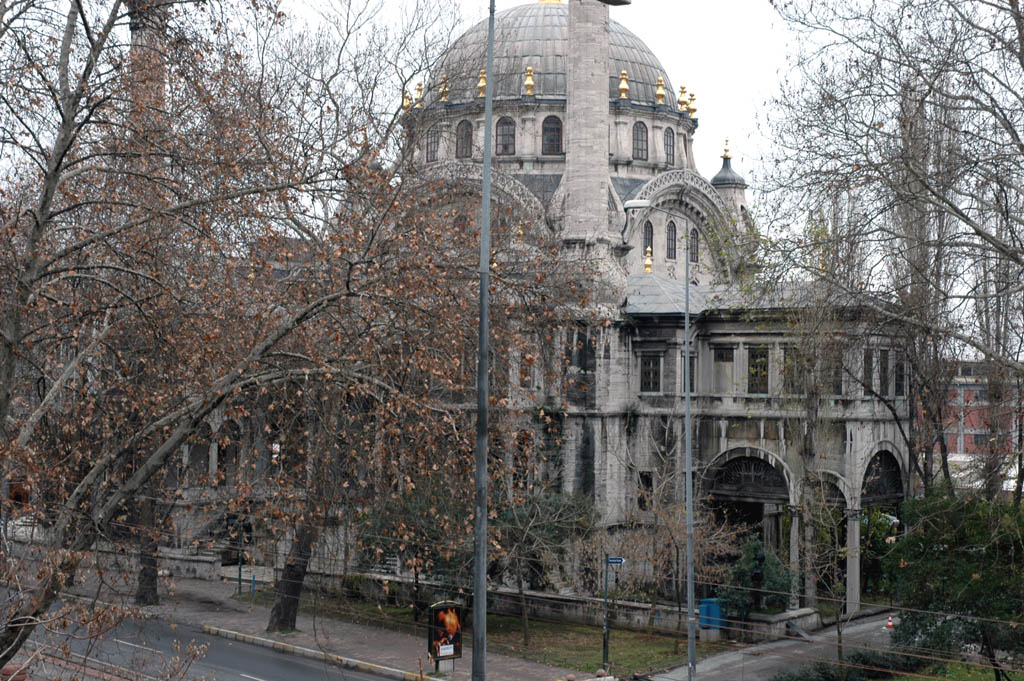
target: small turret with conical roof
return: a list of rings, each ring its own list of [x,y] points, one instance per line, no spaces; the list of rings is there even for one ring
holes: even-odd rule
[[[722,156],[723,162],[722,166],[718,173],[712,178],[711,183],[730,207],[739,215],[747,210],[747,201],[745,191],[748,185],[742,176],[737,173],[732,167],[728,139],[726,139],[724,152]]]

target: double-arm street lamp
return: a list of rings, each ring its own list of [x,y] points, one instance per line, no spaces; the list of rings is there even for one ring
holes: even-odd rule
[[[690,240],[688,236],[684,240],[684,283],[685,297],[683,380],[685,402],[685,490],[687,587],[688,674],[688,681],[694,681],[696,673],[696,630],[694,580],[694,542],[693,487],[691,424],[690,329],[690,275],[689,271],[690,255]],[[623,207],[628,217],[629,211],[650,210],[658,211],[686,222],[686,217],[653,205],[650,200],[632,200],[624,202]]]
[[[474,549],[473,638],[472,681],[486,681],[486,673],[487,535],[487,442],[489,397],[488,376],[489,330],[489,282],[492,124],[493,115],[492,106],[494,77],[493,73],[495,0],[489,0],[485,94],[481,228],[479,271],[479,332],[478,336],[477,417],[475,463]],[[606,5],[616,6],[629,5],[632,0],[595,0]]]

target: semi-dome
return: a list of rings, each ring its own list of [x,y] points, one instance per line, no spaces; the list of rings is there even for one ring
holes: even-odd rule
[[[535,85],[534,96],[561,98],[567,97],[568,5],[558,2],[539,2],[520,6],[495,14],[495,43],[493,85],[495,98],[515,98],[524,94],[524,72],[528,66],[533,68]],[[656,104],[657,77],[663,77],[666,92],[665,105],[674,105],[675,96],[667,74],[655,55],[637,36],[615,21],[609,21],[609,98],[618,99],[619,72],[627,71],[630,100],[646,104]],[[436,92],[441,76],[447,77],[450,90],[449,102],[468,101],[477,98],[478,71],[486,66],[486,44],[488,24],[485,19],[471,28],[457,40],[442,58],[433,73],[428,102],[436,100]]]

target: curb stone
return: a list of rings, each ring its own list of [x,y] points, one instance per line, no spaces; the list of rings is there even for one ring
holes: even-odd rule
[[[206,634],[230,639],[320,661],[342,667],[375,674],[402,681],[422,681],[422,677],[416,673],[404,671],[338,655],[253,635],[234,631],[204,624],[201,629]]]

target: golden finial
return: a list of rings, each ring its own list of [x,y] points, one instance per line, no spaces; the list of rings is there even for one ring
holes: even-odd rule
[[[731,155],[729,149],[729,141],[727,137],[725,140],[725,146],[723,156],[722,158],[726,159],[730,159]]]
[[[486,86],[487,82],[486,69],[480,69],[479,75],[479,79],[477,84],[478,92],[478,98],[485,98]]]
[[[659,76],[657,80],[656,97],[656,104],[660,106],[664,104],[664,100],[666,93],[664,86],[664,80],[662,76]]]
[[[679,96],[677,100],[677,103],[681,112],[687,112],[686,95],[686,86],[680,86]]]
[[[629,84],[628,83],[627,72],[623,69],[620,74],[620,81],[618,87],[620,95],[620,99],[628,99]]]
[[[695,116],[697,110],[695,106],[694,107],[695,101],[695,96],[691,91],[688,101],[687,110],[692,118]]]
[[[533,78],[534,72],[532,66],[526,66],[524,83],[525,93],[528,96],[533,96],[535,83]]]
[[[450,89],[449,88],[448,78],[446,75],[441,77],[440,92],[440,102],[447,102]]]
[[[517,236],[519,242],[522,243],[524,240],[524,233],[523,224],[521,220],[518,225]]]
[[[648,274],[652,273],[652,266],[653,262],[652,255],[652,247],[648,246],[646,250],[646,256],[644,262],[644,272]]]
[[[408,92],[404,90],[403,95],[402,107],[403,111],[408,111],[412,106],[412,99]]]
[[[422,104],[423,94],[423,83],[419,82],[416,87],[415,100],[415,104],[414,108],[419,109],[423,108]]]

